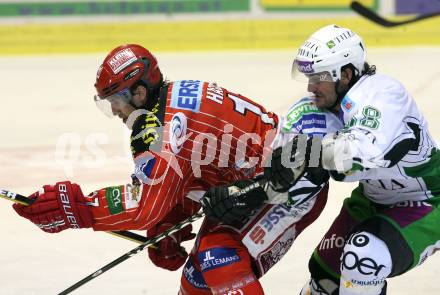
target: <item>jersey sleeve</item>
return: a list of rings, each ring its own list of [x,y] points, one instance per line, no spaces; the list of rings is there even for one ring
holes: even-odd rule
[[[113,230],[146,230],[151,228],[160,222],[172,209],[177,204],[182,204],[183,211],[189,216],[195,213],[200,207],[197,203],[188,198],[183,197],[184,193],[185,181],[181,180],[183,176],[182,171],[176,171],[175,167],[170,162],[174,160],[163,155],[160,157],[152,153],[149,153],[140,159],[137,157],[136,172],[137,177],[143,178],[143,182],[138,182],[134,184],[129,184],[117,186],[107,187],[94,192],[87,197],[89,202],[94,222],[93,229],[106,231]]]
[[[326,157],[331,159],[333,174],[337,180],[354,181],[366,178],[375,178],[375,168],[388,168],[395,165],[411,150],[417,150],[419,144],[422,119],[411,115],[411,109],[418,109],[406,90],[396,81],[392,80],[387,83],[386,87],[380,88],[368,87],[371,92],[366,94],[359,100],[363,103],[351,110],[354,114],[348,123],[339,133],[326,136],[323,141],[323,163],[327,162]],[[362,95],[360,91],[354,91],[353,95]],[[346,96],[342,103],[352,100]],[[333,146],[332,150],[326,148]],[[344,163],[350,163],[347,167]]]

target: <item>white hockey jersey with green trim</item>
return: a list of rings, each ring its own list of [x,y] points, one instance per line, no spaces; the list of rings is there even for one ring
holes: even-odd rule
[[[280,132],[275,141],[275,147],[283,146],[291,140],[295,136],[299,134],[306,134],[309,136],[323,136],[328,133],[334,133],[343,128],[343,124],[334,113],[326,110],[317,108],[312,99],[308,97],[304,97],[290,107],[287,115],[280,120]],[[283,202],[287,199],[289,204],[299,206],[305,203],[317,194],[325,185],[325,183],[319,186],[317,186],[310,181],[306,174],[289,190],[288,197],[283,194],[276,193],[274,197],[268,192],[270,202],[276,203]]]
[[[429,133],[427,122],[417,107],[415,102],[408,92],[398,81],[384,75],[377,74],[370,76],[364,76],[353,86],[341,102],[341,109],[340,118],[345,126],[341,131],[348,139],[354,163],[352,170],[344,174],[333,173],[334,179],[342,181],[360,181],[365,196],[375,202],[383,204],[390,204],[408,200],[424,200],[440,194],[440,155],[435,142]]]

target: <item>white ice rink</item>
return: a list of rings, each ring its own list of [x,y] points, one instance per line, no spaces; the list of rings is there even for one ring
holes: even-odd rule
[[[95,74],[100,61],[104,58],[104,54],[83,56],[31,57],[0,57],[1,108],[0,187],[26,195],[39,189],[41,185],[68,179],[81,184],[85,193],[101,187],[129,182],[132,165],[126,148],[128,133],[118,119],[107,119],[93,104]],[[8,201],[0,199],[0,295],[56,294],[122,254],[135,247],[134,243],[102,233],[85,230],[67,231],[54,235],[45,234],[29,222],[15,214]],[[260,52],[238,51],[226,53],[213,53],[157,54],[162,71],[169,80],[198,79],[217,82],[221,86],[240,93],[263,104],[267,108],[283,115],[291,104],[305,93],[305,86],[290,80],[290,68],[294,52],[284,51]],[[434,138],[440,140],[440,48],[403,48],[399,49],[372,49],[369,53],[369,62],[378,66],[378,71],[398,78],[409,90],[428,120]],[[262,280],[267,295],[296,295],[308,277],[307,263],[312,250],[326,230],[353,186],[349,184],[332,182],[330,190],[329,202],[321,217],[298,238],[287,255]],[[172,273],[155,267],[149,262],[145,251],[135,256],[77,290],[74,294],[140,294],[144,295],[177,294],[180,278],[180,271]],[[400,277],[389,280],[389,295],[440,294],[440,255],[436,254],[420,267]],[[192,243],[186,243],[188,250]]]

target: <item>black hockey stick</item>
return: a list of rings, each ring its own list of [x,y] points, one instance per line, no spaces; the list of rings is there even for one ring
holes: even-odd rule
[[[188,218],[176,225],[163,232],[157,236],[151,239],[149,239],[144,243],[140,245],[128,252],[119,257],[98,270],[81,280],[65,290],[59,293],[58,295],[64,295],[69,294],[76,289],[107,271],[126,260],[142,251],[147,247],[151,246],[155,244],[161,240],[167,237],[171,234],[178,231],[185,226],[192,223],[196,220],[204,216],[204,212],[199,212]]]
[[[31,205],[34,201],[27,197],[10,191],[4,189],[0,189],[0,198],[2,198],[27,206]],[[137,234],[129,231],[110,231],[106,233],[109,233],[115,235],[119,237],[139,243],[144,243],[147,241],[146,237]]]
[[[409,19],[401,21],[396,21],[388,20],[382,17],[375,12],[357,1],[353,1],[350,6],[352,10],[353,10],[362,16],[375,23],[384,27],[390,28],[412,23],[438,16],[440,16],[440,12],[428,13],[429,14],[420,15],[416,17]]]
[[[98,270],[91,274],[86,277],[60,293],[57,295],[65,295],[70,293],[86,283],[90,281],[119,264],[142,251],[147,247],[155,244],[161,240],[165,238],[171,234],[178,231],[185,226],[192,223],[205,215],[203,212],[199,212],[184,220],[180,223],[172,227],[153,238],[148,240],[144,243],[135,248],[119,257]],[[244,195],[251,190],[258,187],[262,187],[266,184],[267,180],[265,179],[261,179],[235,193],[235,196],[238,197]]]

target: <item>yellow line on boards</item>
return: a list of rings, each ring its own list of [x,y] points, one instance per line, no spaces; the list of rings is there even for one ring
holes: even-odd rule
[[[365,40],[367,47],[378,47],[424,45],[440,45],[440,18],[435,18],[418,23],[391,29],[383,28],[358,17],[330,18],[315,19],[282,19],[248,20],[192,21],[143,22],[117,23],[57,24],[42,24],[0,25],[0,55],[47,54],[75,54],[99,52],[106,52],[118,45],[126,43],[139,43],[154,51],[199,51],[245,49],[276,49],[289,48],[296,49],[312,32],[325,25],[333,23],[350,28],[361,35]]]

